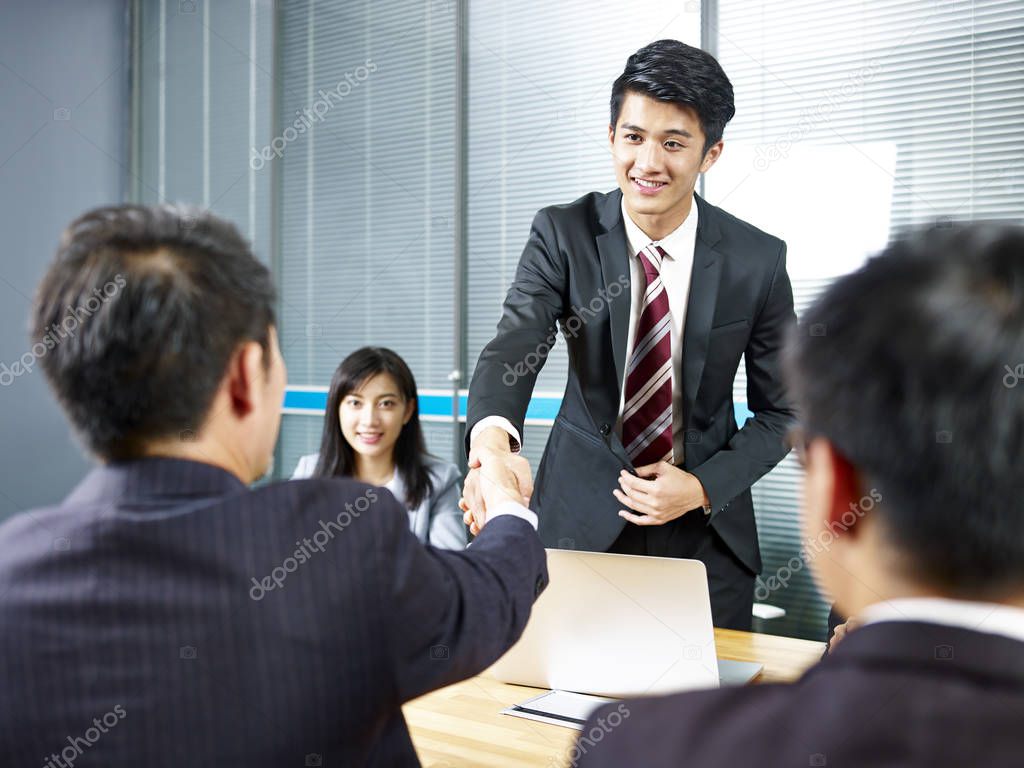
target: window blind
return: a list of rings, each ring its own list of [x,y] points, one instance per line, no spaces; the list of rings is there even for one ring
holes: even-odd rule
[[[327,387],[335,368],[348,353],[367,344],[391,347],[408,362],[420,389],[450,388],[447,377],[453,367],[453,238],[455,174],[455,15],[452,3],[404,1],[388,2],[283,2],[279,4],[280,76],[277,111],[280,158],[274,149],[269,162],[279,163],[280,285],[282,339],[291,384]],[[290,474],[299,456],[318,448],[321,422],[313,416],[286,416],[282,429],[280,472]],[[451,459],[451,423],[425,423],[429,450]]]
[[[183,202],[203,206],[234,223],[251,242],[258,257],[269,263],[271,256],[271,183],[269,173],[260,173],[249,164],[250,147],[270,141],[273,92],[273,3],[269,0],[140,0],[136,6],[137,94],[133,166],[133,198],[142,203]]]

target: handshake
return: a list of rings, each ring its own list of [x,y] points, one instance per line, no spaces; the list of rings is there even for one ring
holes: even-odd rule
[[[469,459],[469,468],[459,505],[464,513],[464,520],[473,535],[477,535],[486,523],[489,510],[494,510],[509,501],[524,505],[528,504],[533,488],[531,471],[527,459],[511,452],[508,433],[497,427],[487,427],[478,434],[471,444]]]

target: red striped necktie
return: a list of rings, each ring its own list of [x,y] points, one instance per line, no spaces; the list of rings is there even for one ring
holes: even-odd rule
[[[660,275],[661,262],[667,255],[661,247],[651,243],[637,255],[646,275],[646,284],[625,384],[625,400],[622,418],[622,442],[635,467],[663,461],[672,462],[673,456],[671,317],[668,297]]]

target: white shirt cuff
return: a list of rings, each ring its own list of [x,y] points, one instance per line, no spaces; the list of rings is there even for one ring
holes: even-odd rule
[[[470,436],[470,445],[474,440],[482,429],[493,426],[499,427],[508,433],[510,437],[510,448],[513,453],[519,453],[522,445],[521,437],[517,429],[506,418],[499,416],[487,416],[480,420],[473,426]]]
[[[511,515],[527,521],[535,530],[538,528],[538,518],[535,512],[520,503],[511,500],[501,503],[495,510],[487,512],[487,520],[488,522],[502,515]]]

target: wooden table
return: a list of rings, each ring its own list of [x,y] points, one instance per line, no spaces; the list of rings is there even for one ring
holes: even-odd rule
[[[455,768],[463,766],[492,766],[496,768],[523,768],[527,766],[543,766],[550,768],[567,765],[569,752],[578,734],[576,730],[499,714],[502,709],[544,692],[540,689],[506,684],[484,677],[476,677],[420,697],[405,706],[404,711],[418,755],[424,766],[436,768]],[[795,679],[822,655],[824,643],[775,636],[715,629],[716,650],[720,658],[759,662],[765,667],[757,682],[787,682]]]

